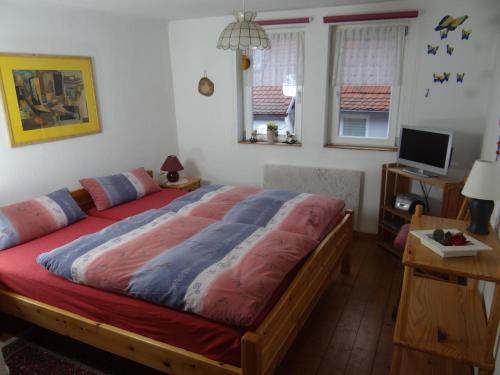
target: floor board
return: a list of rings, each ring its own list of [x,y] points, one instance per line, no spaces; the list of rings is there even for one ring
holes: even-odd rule
[[[355,239],[353,246],[352,265],[351,274],[347,277],[339,274],[328,288],[278,370],[278,375],[300,374],[323,375],[386,375],[389,371],[392,352],[392,337],[393,331],[392,312],[399,296],[402,277],[402,268],[400,260],[381,249],[371,239]]]

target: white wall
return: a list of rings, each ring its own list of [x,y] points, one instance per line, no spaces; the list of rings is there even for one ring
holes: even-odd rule
[[[235,105],[235,78],[236,60],[233,52],[217,50],[215,46],[220,32],[232,18],[223,17],[176,21],[169,23],[169,30],[179,147],[179,152],[187,167],[188,172],[202,175],[204,179],[214,182],[258,185],[262,183],[263,163],[269,162],[363,170],[365,174],[363,199],[358,230],[376,233],[381,163],[394,161],[397,154],[390,152],[360,151],[322,148],[325,140],[328,45],[328,26],[322,23],[322,16],[329,15],[390,10],[420,9],[420,14],[409,35],[413,48],[408,53],[409,64],[405,77],[402,105],[405,110],[401,118],[403,123],[438,128],[452,129],[457,133],[454,157],[455,173],[463,175],[479,155],[485,123],[485,115],[491,83],[493,53],[492,49],[493,31],[496,26],[495,15],[500,14],[500,3],[495,0],[410,0],[373,5],[326,8],[260,14],[261,19],[313,16],[315,21],[305,26],[305,73],[302,138],[303,147],[283,147],[238,144]],[[469,43],[457,40],[459,31],[449,37],[457,47],[452,58],[444,54],[434,58],[426,55],[427,43],[440,43],[438,34],[433,29],[441,18],[448,14],[453,16],[470,15],[465,27],[473,29]],[[444,71],[466,72],[466,81],[460,86],[453,82],[443,85],[432,83],[432,73]],[[205,71],[215,84],[215,94],[211,97],[203,97],[196,92],[197,83]],[[423,96],[427,87],[431,88],[429,99]]]
[[[99,134],[11,149],[4,114],[0,109],[0,205],[46,193],[64,186],[71,188],[78,187],[78,179],[82,177],[114,173],[138,166],[143,166],[157,170],[163,161],[166,154],[177,152],[177,147],[168,40],[168,30],[166,22],[157,21],[78,10],[67,10],[62,7],[52,8],[25,7],[16,5],[0,5],[0,52],[17,52],[93,56],[95,81],[103,131]]]
[[[497,36],[495,46],[496,53],[494,73],[492,76],[492,85],[490,98],[487,113],[487,123],[483,140],[483,145],[481,154],[481,158],[485,160],[495,160],[497,147],[496,143],[500,135],[500,91],[500,32]],[[480,286],[483,290],[487,308],[489,312],[491,306],[494,290],[494,283],[485,283]],[[491,223],[497,231],[497,234],[500,234],[498,225],[500,220],[500,202],[497,201],[491,219]],[[500,357],[498,354],[498,341],[497,344],[497,350],[495,375],[500,375]]]
[[[492,75],[492,88],[487,113],[487,123],[484,135],[481,158],[487,160],[495,160],[496,156],[495,153],[497,149],[496,143],[500,134],[500,26],[499,24],[496,38],[496,43],[494,44],[496,53],[494,73]]]
[[[494,72],[492,75],[492,87],[487,112],[487,122],[484,134],[481,156],[481,159],[488,160],[496,160],[497,142],[499,141],[500,133],[500,26],[497,27],[496,42],[494,45],[494,49],[496,52]],[[500,231],[500,202],[496,202],[495,212],[492,215],[492,225],[497,229],[495,230]]]

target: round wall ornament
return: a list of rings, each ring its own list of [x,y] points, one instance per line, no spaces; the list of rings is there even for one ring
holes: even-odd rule
[[[198,85],[198,89],[199,93],[205,96],[212,96],[214,92],[214,83],[205,75],[199,81]]]
[[[250,68],[251,64],[251,60],[250,59],[246,54],[242,54],[241,57],[240,67],[242,71],[244,71]]]

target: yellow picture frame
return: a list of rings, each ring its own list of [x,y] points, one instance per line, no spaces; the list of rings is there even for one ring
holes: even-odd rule
[[[0,84],[6,118],[11,144],[14,147],[98,133],[102,132],[94,83],[92,60],[90,57],[22,54],[10,54],[0,53]]]

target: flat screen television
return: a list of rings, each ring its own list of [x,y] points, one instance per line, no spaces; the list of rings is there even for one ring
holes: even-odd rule
[[[398,163],[402,164],[409,167],[406,171],[424,176],[446,175],[448,171],[448,167],[450,163],[452,149],[453,133],[448,131],[434,130],[404,126],[401,130],[398,158]]]

